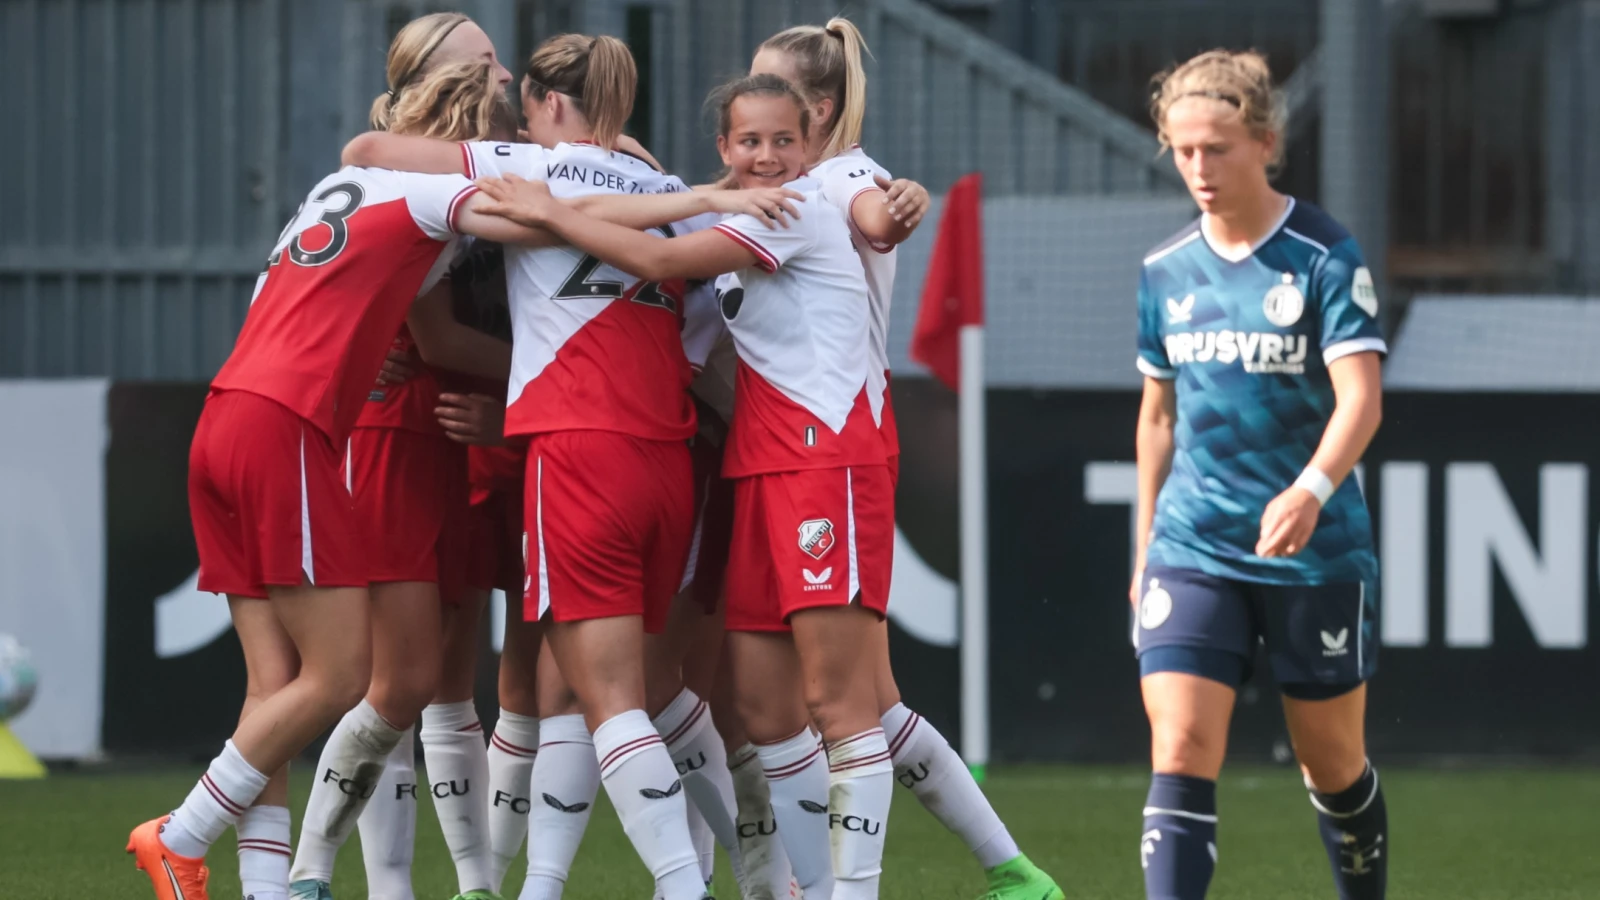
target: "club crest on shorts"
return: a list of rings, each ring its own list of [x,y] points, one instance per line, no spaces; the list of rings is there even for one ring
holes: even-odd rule
[[[833,525],[829,519],[824,518],[803,521],[798,527],[798,544],[800,549],[814,559],[821,560],[833,547],[836,540]]]
[[[1288,327],[1299,321],[1305,306],[1305,296],[1294,283],[1294,274],[1285,272],[1282,277],[1283,283],[1273,286],[1266,294],[1263,301],[1263,311],[1267,319],[1274,325],[1280,327]]]
[[[1139,613],[1140,625],[1145,630],[1152,630],[1163,624],[1172,612],[1172,598],[1166,590],[1160,587],[1159,579],[1152,578],[1146,591],[1141,599]]]

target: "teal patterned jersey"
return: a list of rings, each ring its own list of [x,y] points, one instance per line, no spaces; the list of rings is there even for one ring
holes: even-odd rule
[[[1148,563],[1257,582],[1302,585],[1374,580],[1377,568],[1368,513],[1355,478],[1347,478],[1326,504],[1309,545],[1293,557],[1266,559],[1254,555],[1262,515],[1269,502],[1292,484],[1316,450],[1336,403],[1326,366],[1350,353],[1387,352],[1377,319],[1377,300],[1372,277],[1351,234],[1318,208],[1292,199],[1281,223],[1247,258],[1233,262],[1214,251],[1198,220],[1153,250],[1144,261],[1139,288],[1138,368],[1148,377],[1175,380],[1177,412],[1173,468],[1158,498]]]

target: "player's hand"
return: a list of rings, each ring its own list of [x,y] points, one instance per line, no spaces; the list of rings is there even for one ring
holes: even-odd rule
[[[1140,599],[1140,585],[1143,580],[1144,570],[1143,563],[1135,567],[1130,586],[1128,598],[1132,607],[1137,611]]]
[[[915,229],[928,210],[931,200],[930,195],[926,188],[919,183],[906,179],[890,180],[878,174],[875,178],[877,185],[884,190],[884,201],[892,218],[908,229]]]
[[[466,445],[496,446],[504,442],[505,405],[496,398],[479,394],[466,394],[442,393],[434,413],[449,439]]]
[[[408,351],[398,346],[392,346],[388,353],[379,373],[376,384],[383,386],[403,383],[415,375],[415,361]]]
[[[1259,539],[1255,551],[1258,556],[1268,558],[1292,556],[1301,551],[1310,539],[1317,523],[1321,508],[1315,496],[1304,488],[1292,486],[1271,501],[1262,515]]]
[[[714,212],[727,215],[748,214],[760,220],[770,228],[775,225],[788,228],[790,219],[800,218],[794,201],[804,200],[804,194],[785,188],[760,188],[745,190],[719,190],[705,194]]]
[[[482,214],[498,216],[529,227],[543,227],[558,202],[551,194],[545,182],[524,180],[513,173],[502,177],[479,178],[474,184],[493,202],[478,207],[477,211]]]

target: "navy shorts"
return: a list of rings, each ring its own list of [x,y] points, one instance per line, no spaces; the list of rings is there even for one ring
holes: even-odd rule
[[[1195,570],[1153,566],[1145,570],[1133,637],[1143,676],[1162,671],[1188,672],[1238,687],[1251,677],[1258,644],[1264,645],[1272,675],[1287,696],[1322,700],[1342,694],[1371,678],[1376,668],[1376,645],[1373,641],[1376,605],[1375,585],[1359,582],[1306,585],[1266,584],[1212,576]]]

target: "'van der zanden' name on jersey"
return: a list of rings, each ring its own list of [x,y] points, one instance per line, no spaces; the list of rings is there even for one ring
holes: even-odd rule
[[[1167,334],[1164,340],[1169,361],[1172,365],[1217,362],[1226,366],[1241,361],[1246,372],[1253,374],[1304,374],[1310,336],[1223,330]]]
[[[546,181],[561,179],[588,184],[618,193],[634,194],[649,193],[672,193],[685,191],[688,187],[676,182],[665,182],[658,188],[649,190],[634,180],[606,171],[565,163],[552,163],[547,166]]]

